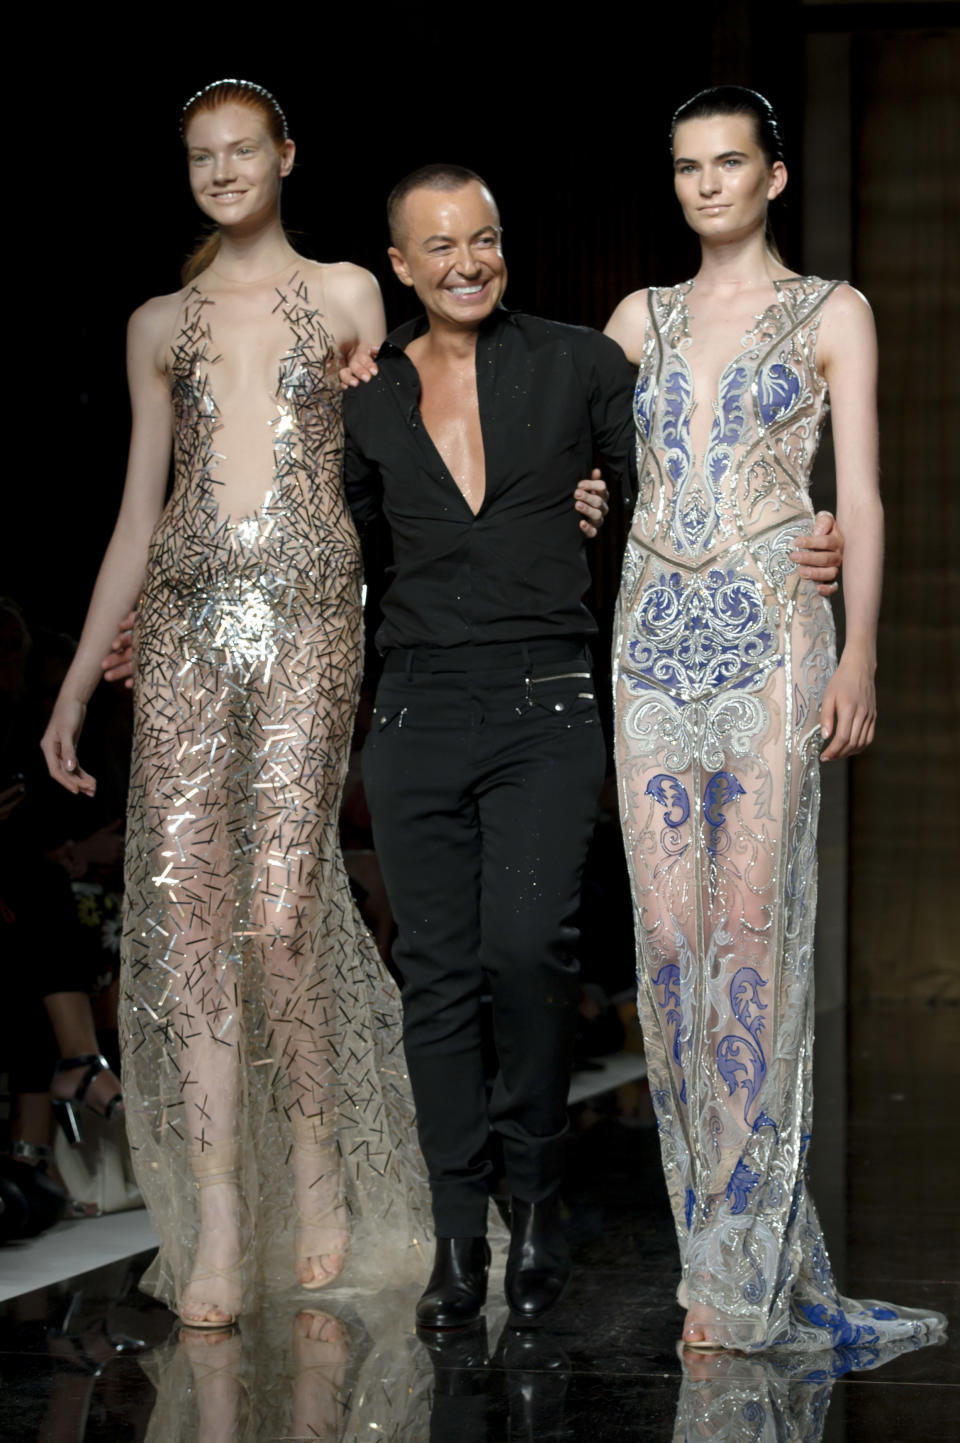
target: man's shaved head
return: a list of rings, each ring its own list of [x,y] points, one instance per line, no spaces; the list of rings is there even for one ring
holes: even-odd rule
[[[403,206],[408,195],[416,189],[428,189],[444,192],[453,192],[472,182],[477,182],[490,195],[489,188],[480,176],[468,168],[456,165],[431,164],[419,168],[409,173],[394,186],[387,200],[387,216],[391,243],[398,248],[404,239]]]

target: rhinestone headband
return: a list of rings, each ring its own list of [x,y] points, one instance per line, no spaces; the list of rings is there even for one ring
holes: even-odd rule
[[[284,141],[289,137],[286,118],[275,97],[267,90],[258,84],[241,79],[228,78],[215,81],[202,88],[187,100],[181,111],[180,128],[181,137],[185,139],[184,122],[186,115],[192,105],[206,94],[222,86],[232,85],[254,93],[268,103],[280,119]]]

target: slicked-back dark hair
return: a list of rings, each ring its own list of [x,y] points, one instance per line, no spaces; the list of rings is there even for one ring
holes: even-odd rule
[[[399,218],[404,201],[412,191],[423,188],[445,192],[455,191],[472,182],[476,182],[489,192],[486,182],[475,172],[463,166],[443,164],[430,164],[418,168],[405,176],[394,186],[387,199],[387,219],[392,244],[397,245],[400,234]]]
[[[687,121],[724,116],[744,115],[752,120],[755,140],[768,165],[785,161],[784,150],[778,117],[772,106],[763,95],[751,89],[735,85],[720,85],[700,91],[679,107],[672,117],[670,129],[671,153],[678,125]],[[766,229],[766,242],[776,259],[783,262],[768,218]]]
[[[671,121],[670,142],[672,147],[678,125],[688,120],[711,118],[718,115],[747,115],[753,120],[756,141],[770,166],[785,159],[779,121],[773,108],[763,95],[748,88],[735,85],[720,85],[700,91],[677,109]]]

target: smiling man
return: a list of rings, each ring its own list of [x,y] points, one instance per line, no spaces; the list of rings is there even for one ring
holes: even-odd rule
[[[347,497],[361,526],[381,504],[392,529],[395,561],[377,639],[386,665],[362,759],[378,854],[400,934],[393,954],[404,979],[405,1045],[430,1181],[438,1241],[434,1271],[417,1310],[421,1327],[452,1327],[474,1318],[485,1299],[491,1129],[499,1135],[511,1197],[511,1241],[505,1288],[515,1318],[534,1319],[555,1302],[568,1276],[569,1262],[558,1209],[577,990],[575,916],[606,754],[590,674],[588,639],[596,626],[581,600],[589,581],[583,534],[570,500],[594,520],[596,496],[579,483],[601,453],[621,494],[633,490],[632,372],[618,346],[596,332],[508,312],[501,305],[507,278],[497,206],[483,180],[464,168],[432,166],[413,173],[397,186],[389,199],[392,265],[401,282],[415,289],[426,314],[392,333],[379,351],[375,378],[345,396]],[[499,1070],[488,1100],[481,1045],[480,996],[490,990]]]

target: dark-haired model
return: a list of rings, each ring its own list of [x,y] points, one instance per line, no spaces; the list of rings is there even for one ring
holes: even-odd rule
[[[622,820],[633,886],[638,944],[639,1004],[667,1183],[680,1244],[684,1343],[696,1347],[816,1349],[896,1340],[926,1341],[943,1321],[939,1315],[839,1297],[804,1172],[812,1117],[813,944],[820,761],[858,754],[874,737],[875,640],[881,581],[882,513],[877,484],[876,343],[870,307],[848,284],[790,273],[767,240],[767,208],[787,182],[776,122],[766,101],[749,90],[725,87],[697,96],[676,114],[672,134],[675,188],[687,221],[701,239],[702,264],[693,281],[635,293],[619,305],[607,328],[639,370],[634,403],[638,448],[639,494],[624,565],[615,656],[616,744]],[[810,523],[809,480],[830,387],[840,526],[847,539],[844,584],[848,638],[837,665],[831,611],[791,559],[798,536]]]
[[[135,733],[128,820],[121,1018],[128,1127],[137,1175],[162,1243],[145,1282],[192,1326],[223,1326],[266,1289],[318,1288],[347,1268],[346,1281],[375,1283],[421,1267],[418,1246],[430,1230],[400,1037],[399,998],[354,908],[338,844],[338,817],[361,671],[360,550],[342,493],[341,355],[381,339],[385,325],[376,281],[353,265],[318,265],[295,254],[280,224],[280,189],[295,157],[277,100],[248,81],[222,81],[197,94],[184,110],[183,129],[193,198],[218,231],[187,264],[182,291],[148,301],[130,319],[128,357],[134,429],[124,499],[77,651],[43,744],[52,775],[74,792],[92,794],[95,785],[75,757],[84,710],[119,620],[143,590],[136,627]],[[173,488],[163,504],[173,436]]]

